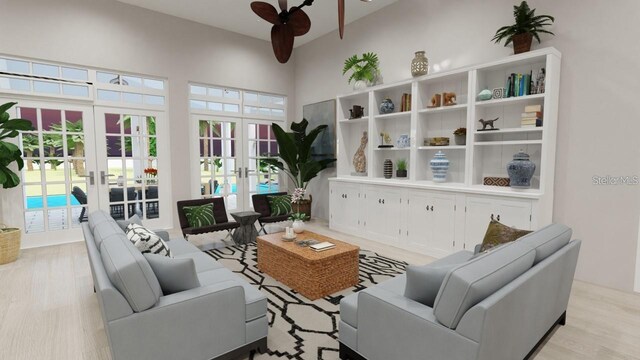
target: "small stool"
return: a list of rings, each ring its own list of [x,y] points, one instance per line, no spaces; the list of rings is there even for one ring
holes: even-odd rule
[[[230,214],[240,226],[234,232],[232,236],[234,242],[239,245],[244,244],[248,244],[256,241],[256,237],[258,236],[258,232],[254,225],[258,218],[260,218],[261,214],[257,212],[251,211],[247,211],[243,212],[238,212]]]

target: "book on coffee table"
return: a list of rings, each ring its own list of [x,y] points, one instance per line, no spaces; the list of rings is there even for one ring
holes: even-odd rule
[[[323,242],[321,243],[315,244],[310,246],[311,249],[315,251],[321,251],[328,250],[334,248],[335,248],[335,244],[328,242]]]

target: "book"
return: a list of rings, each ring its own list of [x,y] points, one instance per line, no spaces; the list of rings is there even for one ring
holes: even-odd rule
[[[525,112],[521,114],[521,117],[524,118],[531,117],[538,118],[542,118],[542,113],[541,111],[538,111],[534,112]]]
[[[310,248],[315,251],[321,251],[328,250],[334,248],[335,248],[335,244],[328,242],[322,242],[322,243],[311,245]]]
[[[541,112],[542,110],[542,105],[527,105],[529,106],[525,106],[524,112],[526,113],[535,112]]]

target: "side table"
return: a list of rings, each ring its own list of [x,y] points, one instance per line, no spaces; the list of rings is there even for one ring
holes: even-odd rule
[[[240,226],[240,227],[235,230],[232,236],[232,238],[236,244],[240,245],[255,242],[258,235],[258,232],[254,225],[256,221],[261,215],[260,213],[252,211],[247,211],[243,212],[238,212],[230,214]]]

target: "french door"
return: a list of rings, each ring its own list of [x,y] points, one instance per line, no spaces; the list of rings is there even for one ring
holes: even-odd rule
[[[194,191],[196,196],[207,198],[212,197],[224,197],[227,212],[243,211],[252,209],[251,195],[259,193],[267,193],[280,191],[279,175],[276,169],[267,165],[261,160],[268,157],[278,156],[278,148],[269,121],[251,120],[241,118],[194,114],[192,118],[192,124],[197,128],[198,140],[195,151],[198,155],[197,162],[197,173]]]

